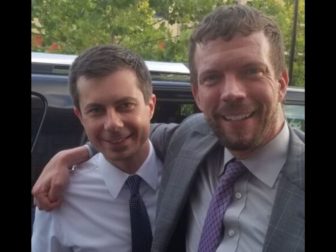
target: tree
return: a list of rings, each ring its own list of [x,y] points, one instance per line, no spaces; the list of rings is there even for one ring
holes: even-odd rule
[[[32,50],[55,52],[70,54],[77,54],[89,47],[99,44],[117,43],[131,49],[146,59],[150,60],[177,61],[187,62],[188,42],[192,29],[201,19],[205,15],[216,7],[225,3],[234,3],[238,0],[114,0],[34,0],[32,4]],[[289,51],[293,16],[293,0],[251,0],[246,2],[275,17],[284,33],[284,40],[287,52]],[[299,0],[298,28],[296,42],[293,82],[297,85],[304,85],[304,27],[300,24],[304,24],[304,0]]]

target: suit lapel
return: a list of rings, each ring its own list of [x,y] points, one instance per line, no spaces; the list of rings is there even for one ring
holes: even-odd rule
[[[160,241],[161,249],[157,251],[165,251],[171,238],[184,208],[190,192],[193,180],[206,154],[215,146],[218,141],[216,137],[212,133],[213,132],[193,132],[193,134],[181,147],[177,149],[172,146],[169,149],[166,160],[170,161],[166,163],[164,170],[165,174],[161,183],[162,189],[159,195],[158,206],[158,212],[156,230],[155,234],[156,238],[153,242]]]
[[[264,252],[285,251],[292,251],[293,248],[298,249],[294,251],[304,251],[304,230],[305,226],[304,215],[304,153],[304,145],[300,139],[291,130],[290,137],[290,146],[288,158],[282,172],[282,177],[279,182],[278,190],[273,208],[269,226],[265,239]]]

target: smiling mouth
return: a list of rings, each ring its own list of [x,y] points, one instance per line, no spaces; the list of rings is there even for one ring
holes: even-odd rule
[[[120,138],[122,139],[117,139],[110,141],[108,141],[112,144],[118,144],[124,141],[126,139],[124,138]]]
[[[110,144],[119,144],[123,142],[129,138],[130,138],[131,135],[127,135],[129,136],[123,137],[115,138],[107,140],[104,140]]]
[[[254,113],[252,112],[250,113],[243,114],[231,115],[224,115],[221,117],[225,119],[223,120],[230,121],[238,121],[247,119],[251,117]]]

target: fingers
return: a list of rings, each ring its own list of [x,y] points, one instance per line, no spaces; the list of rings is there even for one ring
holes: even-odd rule
[[[56,201],[52,202],[48,197],[41,197],[37,198],[34,198],[34,203],[40,210],[49,211],[54,210],[52,209],[58,208],[61,204],[62,203],[61,200]]]
[[[62,197],[61,193],[55,193],[55,189],[53,190],[54,185],[53,184],[52,186],[50,181],[44,184],[37,181],[32,190],[32,193],[34,197],[34,204],[41,210],[50,211],[60,206],[62,202]],[[60,191],[60,188],[57,190]]]
[[[59,205],[60,203],[60,201],[50,200],[50,198],[48,196],[49,187],[48,186],[44,187],[38,184],[35,184],[33,188],[32,193],[34,197],[34,204],[41,210],[49,211],[53,209]]]
[[[51,187],[47,196],[48,196],[48,198],[51,203],[58,202],[60,203],[62,201],[63,193],[64,189],[66,185],[66,179],[63,180],[55,181]]]
[[[68,155],[72,153],[72,149],[67,151],[61,151],[54,156],[46,165],[43,169],[32,190],[32,193],[35,199],[35,204],[40,210],[44,210],[49,211],[61,205],[64,191],[69,180],[69,171],[68,167],[71,167],[73,162],[67,162]],[[87,157],[87,150],[83,152]]]

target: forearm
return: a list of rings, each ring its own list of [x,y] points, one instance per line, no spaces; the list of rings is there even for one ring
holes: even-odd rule
[[[90,154],[87,147],[83,145],[83,146],[76,147],[74,148],[61,151],[58,153],[61,163],[70,168],[75,165],[77,165],[88,160],[90,158]]]
[[[59,152],[47,163],[35,184],[32,190],[32,194],[34,195],[37,206],[41,209],[50,210],[60,205],[62,198],[62,194],[68,182],[69,178],[69,170],[75,165],[85,161],[89,159],[89,154],[88,149],[84,146],[74,148],[65,150]]]

